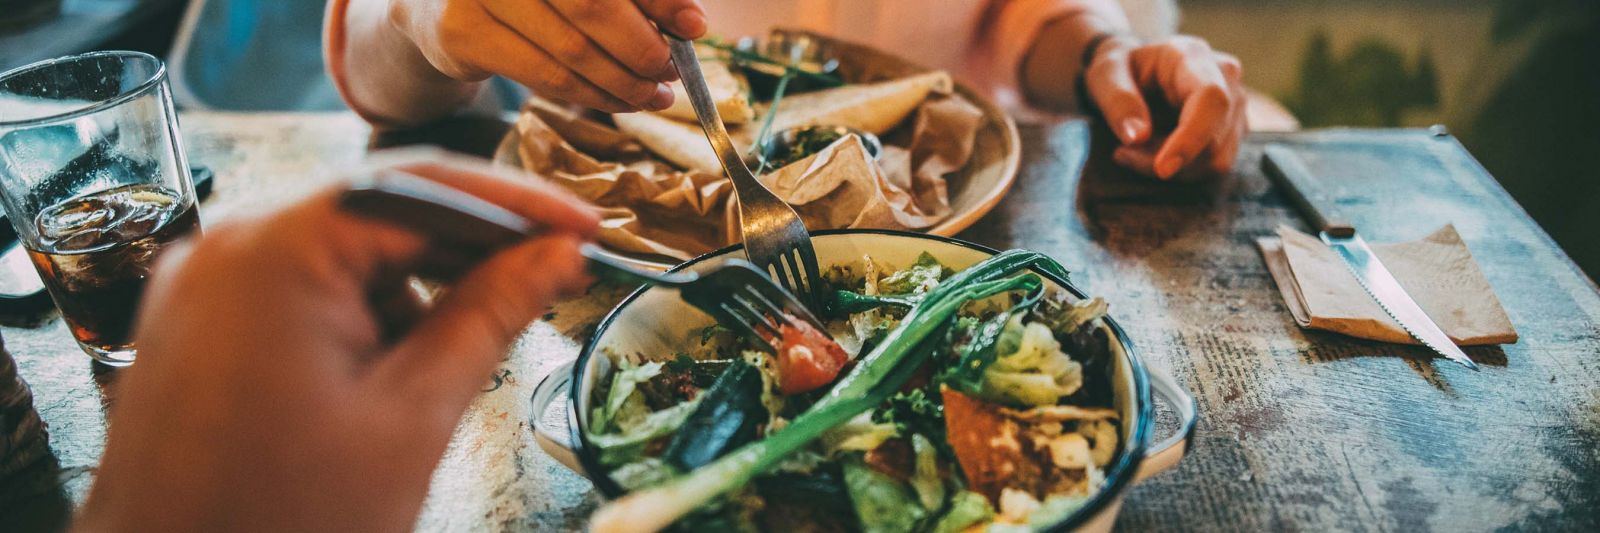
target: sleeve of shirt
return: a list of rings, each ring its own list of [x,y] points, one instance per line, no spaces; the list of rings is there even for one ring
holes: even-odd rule
[[[1116,0],[991,0],[978,31],[978,49],[986,51],[987,59],[994,68],[990,71],[996,84],[1015,91],[1019,84],[1019,71],[1041,29],[1057,19],[1091,10],[1102,18],[1116,18],[1111,22],[1117,26],[1128,27],[1128,20]]]
[[[337,91],[347,106],[359,116],[372,125],[383,125],[385,120],[363,108],[352,98],[347,75],[346,61],[347,39],[347,16],[350,0],[329,0],[324,19],[324,63]]]
[[[975,38],[976,61],[984,64],[979,69],[985,74],[992,93],[1009,106],[1026,106],[1020,97],[1020,69],[1023,62],[1042,28],[1055,20],[1085,12],[1092,12],[1113,24],[1128,27],[1127,18],[1117,0],[989,0]]]

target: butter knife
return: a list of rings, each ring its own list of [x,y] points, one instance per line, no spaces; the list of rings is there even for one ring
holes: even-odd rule
[[[1298,156],[1285,145],[1271,144],[1264,148],[1263,171],[1276,183],[1318,233],[1321,240],[1336,252],[1354,274],[1360,284],[1405,331],[1425,346],[1445,357],[1475,371],[1480,369],[1438,326],[1417,304],[1381,262],[1356,230],[1337,210],[1336,199],[1310,172]]]

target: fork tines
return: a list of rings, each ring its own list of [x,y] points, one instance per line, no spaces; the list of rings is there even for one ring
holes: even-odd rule
[[[794,326],[796,320],[805,321],[821,331],[823,326],[808,309],[769,277],[754,266],[744,261],[732,260],[684,289],[683,297],[687,301],[712,315],[718,322],[752,336],[770,348],[775,347],[766,339],[779,337],[783,326]]]
[[[781,336],[780,325],[792,325],[791,319],[781,309],[763,297],[754,288],[746,287],[744,291],[733,293],[728,300],[720,304],[721,309],[733,317],[736,321],[761,337],[768,336],[776,338]]]
[[[805,311],[817,308],[817,291],[821,286],[820,274],[815,255],[808,239],[799,242],[795,248],[776,253],[763,254],[767,257],[773,257],[772,261],[758,266],[770,275],[771,280],[789,291]]]

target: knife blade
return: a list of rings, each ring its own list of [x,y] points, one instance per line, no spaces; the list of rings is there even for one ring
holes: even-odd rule
[[[1352,225],[1341,216],[1336,207],[1336,199],[1315,178],[1296,154],[1287,146],[1270,144],[1264,148],[1263,170],[1283,191],[1317,232],[1321,240],[1340,257],[1366,291],[1409,335],[1438,354],[1475,371],[1480,369],[1439,327],[1404,289],[1383,264]]]

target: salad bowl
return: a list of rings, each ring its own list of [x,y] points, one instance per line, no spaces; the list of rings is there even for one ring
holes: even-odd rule
[[[552,372],[534,389],[531,422],[537,442],[549,455],[591,480],[605,498],[618,498],[627,492],[612,476],[613,470],[602,462],[588,430],[598,389],[617,368],[613,354],[674,354],[694,332],[713,324],[710,318],[684,304],[673,290],[644,287],[627,296],[599,325],[575,361]],[[1137,482],[1175,466],[1184,455],[1197,417],[1197,405],[1191,395],[1163,372],[1148,367],[1116,321],[1108,316],[1090,322],[1111,362],[1085,371],[1082,381],[1098,380],[1109,383],[1110,406],[1119,419],[1120,445],[1116,454],[1103,468],[1103,480],[1072,513],[1052,520],[1041,529],[1056,531],[1109,531],[1127,490]],[[926,252],[956,272],[996,255],[997,250],[951,238],[924,234],[883,230],[817,231],[812,238],[821,266],[857,263],[865,256],[888,264],[909,265]],[[743,254],[737,245],[680,264],[672,270],[701,271]],[[1157,439],[1154,404],[1158,398],[1178,414],[1179,426],[1170,435]],[[1089,298],[1065,278],[1034,268],[1050,291],[1064,291],[1071,302]],[[544,416],[564,396],[567,405],[559,419]]]

